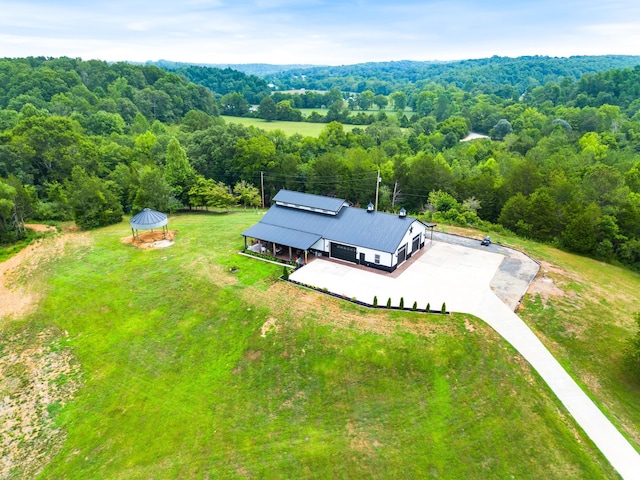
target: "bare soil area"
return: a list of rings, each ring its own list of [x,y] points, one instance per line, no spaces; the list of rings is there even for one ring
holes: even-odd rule
[[[38,267],[59,256],[64,252],[65,247],[68,243],[79,244],[85,244],[89,242],[89,234],[70,231],[65,233],[38,240],[7,260],[0,263],[0,308],[0,320],[14,317],[18,318],[29,314],[40,298],[40,289],[33,287],[33,276]],[[38,231],[55,231],[55,227],[51,227],[44,225],[28,225],[28,228]]]
[[[558,282],[558,277],[565,277],[569,274],[561,269],[547,262],[540,262],[540,271],[529,287],[528,293],[533,296],[540,295],[542,301],[545,306],[550,298],[560,298],[565,296],[565,293]]]
[[[10,334],[0,329],[0,453],[0,478],[34,478],[58,451],[64,440],[64,432],[55,426],[55,417],[61,408],[68,402],[79,387],[79,366],[65,345],[67,333],[49,330],[32,333],[27,326],[24,330]],[[90,236],[72,230],[39,240],[0,264],[0,328],[5,322],[24,317],[33,311],[41,297],[39,268],[63,254],[66,246],[70,244],[78,246],[89,245]],[[27,225],[31,229],[42,232],[55,231],[55,227],[40,225]]]
[[[25,224],[25,227],[36,232],[40,233],[51,232],[55,232],[57,231],[56,227],[48,225],[40,224]]]
[[[150,230],[141,232],[135,237],[132,235],[127,236],[120,239],[122,243],[128,244],[141,249],[160,248],[164,248],[172,246],[179,231],[175,230],[171,230],[164,232],[160,230]]]
[[[79,365],[74,360],[69,349],[61,347],[67,336],[51,331],[42,331],[35,335],[29,332],[24,332],[7,337],[0,334],[0,343],[4,346],[0,352],[0,450],[3,454],[0,458],[0,478],[34,478],[58,451],[64,440],[64,431],[56,427],[55,418],[62,407],[69,401],[80,386],[79,373]]]

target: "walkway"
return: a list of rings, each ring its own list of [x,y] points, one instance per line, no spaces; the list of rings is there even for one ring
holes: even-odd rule
[[[347,264],[323,260],[315,261],[293,273],[290,279],[327,290],[372,304],[374,295],[383,306],[389,297],[395,307],[403,297],[405,307],[411,307],[415,300],[422,309],[428,301],[432,309],[439,309],[445,301],[447,310],[472,314],[487,322],[521,354],[541,376],[594,443],[624,479],[640,479],[640,456],[568,374],[528,327],[513,311],[512,300],[525,294],[531,275],[537,273],[537,265],[527,265],[531,260],[518,252],[513,255],[503,247],[493,246],[488,249],[474,249],[467,246],[477,246],[479,242],[459,237],[439,236],[440,240],[453,242],[434,241],[433,246],[417,258],[406,270],[396,277],[355,268]]]

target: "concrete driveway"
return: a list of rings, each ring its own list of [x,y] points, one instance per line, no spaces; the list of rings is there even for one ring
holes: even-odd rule
[[[537,264],[523,254],[495,245],[482,249],[478,241],[442,234],[434,235],[435,240],[429,247],[393,274],[379,273],[349,264],[321,259],[315,259],[289,276],[293,280],[368,303],[373,303],[373,297],[377,295],[379,305],[385,305],[389,297],[395,307],[402,298],[409,309],[415,300],[420,308],[425,308],[428,301],[432,310],[439,310],[444,302],[449,311],[473,314],[488,323],[520,353],[543,378],[574,418],[622,477],[626,479],[640,479],[640,456],[568,374],[522,320],[514,312],[518,300],[525,294],[529,284],[539,270]]]
[[[429,302],[432,310],[440,310],[444,301],[449,311],[473,313],[482,299],[483,288],[489,285],[504,258],[501,254],[479,251],[455,245],[434,241],[432,246],[417,257],[410,259],[411,264],[398,276],[373,271],[369,269],[357,268],[350,264],[332,260],[315,259],[307,265],[291,274],[290,278],[295,281],[325,289],[372,305],[374,296],[377,296],[379,305],[385,305],[389,297],[393,306],[398,306],[402,296],[406,307],[412,307],[414,300],[423,310]]]

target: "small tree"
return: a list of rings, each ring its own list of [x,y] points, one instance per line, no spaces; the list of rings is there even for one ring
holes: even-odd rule
[[[267,95],[261,102],[258,108],[258,117],[270,122],[276,119],[277,111],[277,107],[275,103],[271,97]]]
[[[444,314],[448,313],[447,312],[446,308],[446,304],[444,301],[441,308],[441,313]]]
[[[390,308],[391,306],[391,298],[388,298],[386,305],[387,308]]]
[[[166,181],[161,171],[157,167],[147,166],[143,166],[139,171],[139,185],[133,201],[133,213],[139,212],[146,208],[150,208],[161,212],[165,212],[169,211],[169,206],[172,193],[171,187]]]
[[[426,307],[426,311],[427,313],[430,312],[431,308],[430,310],[430,303],[428,302]]]
[[[413,312],[414,311],[418,310],[417,309],[417,303],[415,300],[412,307]]]
[[[635,319],[637,330],[634,336],[629,341],[625,349],[625,359],[633,376],[640,377],[640,312],[635,313]]]
[[[90,229],[118,223],[122,220],[123,211],[117,195],[114,191],[114,183],[110,181],[105,181],[97,177],[88,175],[82,167],[75,166],[72,171],[71,180],[67,182],[67,193],[75,222],[81,229]]]
[[[402,309],[404,308],[404,299],[402,296],[399,303],[399,308]]]
[[[377,296],[374,296],[373,301],[373,306],[376,307],[378,306],[378,300]]]
[[[285,265],[283,268],[283,272],[282,277],[284,280],[288,280],[289,278],[289,271],[287,267]]]
[[[245,207],[258,207],[261,203],[261,198],[259,189],[244,180],[236,183],[233,189],[233,193],[237,198],[240,204],[241,204]]]

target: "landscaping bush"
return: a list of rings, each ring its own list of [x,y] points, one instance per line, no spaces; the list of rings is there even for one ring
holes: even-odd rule
[[[414,311],[418,310],[417,309],[417,303],[415,300],[412,307],[413,312]]]
[[[386,305],[387,308],[390,308],[391,306],[391,298],[388,298]]]
[[[446,308],[446,304],[444,301],[441,308],[441,313],[444,314],[448,313],[447,312]]]
[[[283,272],[282,277],[284,280],[288,280],[289,278],[289,271],[287,267],[285,266],[283,266]]]
[[[399,308],[402,309],[404,308],[404,299],[405,298],[401,297],[399,305]]]
[[[373,302],[373,306],[376,307],[378,306],[378,301],[377,296],[374,296]]]

